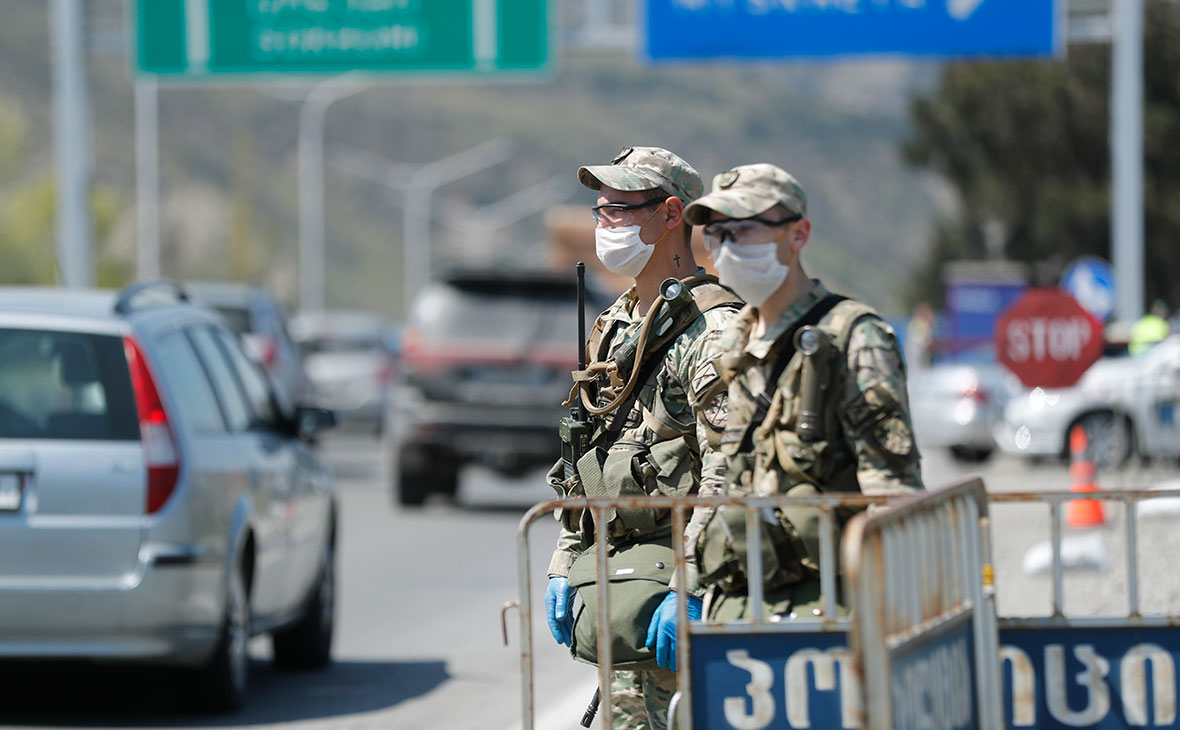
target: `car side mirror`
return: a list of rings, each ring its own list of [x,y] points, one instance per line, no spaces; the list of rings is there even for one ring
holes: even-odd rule
[[[320,433],[337,425],[338,420],[335,412],[328,409],[301,405],[296,408],[293,420],[295,434],[299,439],[310,440]]]

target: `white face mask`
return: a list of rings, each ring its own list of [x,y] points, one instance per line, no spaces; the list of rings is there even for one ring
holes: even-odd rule
[[[728,287],[754,307],[760,307],[785,281],[790,267],[778,261],[777,255],[778,243],[773,241],[768,243],[739,245],[726,241],[714,254],[714,261],[720,283]]]
[[[595,228],[596,253],[599,259],[608,270],[616,274],[634,278],[642,272],[654,252],[654,244],[650,245],[643,242],[640,236],[641,225],[634,225],[618,228]]]

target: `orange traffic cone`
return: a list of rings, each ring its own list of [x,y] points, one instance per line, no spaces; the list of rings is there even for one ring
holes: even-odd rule
[[[1086,455],[1087,437],[1084,429],[1080,424],[1074,426],[1070,434],[1070,449],[1071,455],[1070,474],[1072,482],[1070,492],[1093,492],[1098,490],[1094,483],[1096,469],[1093,461]],[[1069,502],[1067,516],[1067,523],[1070,528],[1083,528],[1101,526],[1105,524],[1103,507],[1100,501],[1091,499],[1074,499]]]

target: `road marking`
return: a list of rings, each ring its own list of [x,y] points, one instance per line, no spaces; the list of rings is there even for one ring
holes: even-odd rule
[[[1064,537],[1061,542],[1061,564],[1063,570],[1073,569],[1080,570],[1105,570],[1109,568],[1110,563],[1101,534],[1093,533],[1082,534]],[[1049,572],[1052,567],[1052,550],[1050,542],[1045,541],[1033,545],[1026,553],[1022,567],[1025,575],[1034,575]]]
[[[536,712],[533,727],[539,730],[547,730],[551,728],[579,727],[579,721],[587,708],[597,686],[597,681],[593,680],[579,685],[553,702],[547,702]],[[521,730],[523,723],[517,722],[508,726],[505,730]],[[602,718],[597,716],[593,725],[597,728]]]
[[[948,0],[948,12],[954,18],[961,21],[967,20],[978,8],[982,4],[983,0]]]
[[[1141,518],[1162,517],[1170,517],[1180,514],[1180,498],[1171,497],[1142,500],[1139,504],[1137,513]],[[1160,483],[1151,489],[1157,490],[1166,490],[1180,488],[1180,480],[1171,480]]]

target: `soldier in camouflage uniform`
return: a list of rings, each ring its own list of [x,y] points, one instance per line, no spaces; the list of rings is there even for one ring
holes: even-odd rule
[[[720,445],[727,458],[726,492],[739,495],[811,495],[836,492],[892,494],[922,489],[919,454],[912,433],[904,366],[893,330],[867,305],[831,294],[820,281],[808,278],[799,257],[811,234],[805,193],[793,176],[771,164],[739,166],[715,177],[711,193],[688,206],[684,215],[691,224],[704,226],[705,245],[712,253],[720,280],[749,302],[723,336],[722,379],[728,390],[728,423]],[[819,509],[791,506],[763,516],[764,615],[797,617],[819,613]],[[744,512],[721,509],[711,516],[698,548],[701,581],[711,586],[705,611],[712,620],[748,617]],[[836,511],[841,522],[850,515]]]
[[[579,182],[601,194],[594,209],[597,254],[609,270],[634,278],[636,284],[597,318],[587,344],[588,370],[600,373],[586,388],[587,399],[600,408],[619,397],[619,384],[602,375],[622,345],[637,333],[646,314],[660,303],[660,284],[669,278],[679,279],[690,289],[696,307],[684,316],[683,329],[662,351],[650,351],[644,363],[638,361],[634,396],[597,418],[592,450],[605,457],[605,468],[593,479],[586,475],[580,460],[577,477],[564,480],[562,461],[550,473],[549,482],[560,495],[680,494],[719,494],[722,488],[724,457],[717,449],[724,426],[726,394],[718,391],[717,342],[742,303],[696,265],[690,246],[692,228],[683,222],[684,205],[701,195],[704,189],[698,173],[679,157],[658,147],[625,148],[610,164],[579,169]],[[675,579],[647,625],[647,645],[662,668],[613,672],[611,692],[615,728],[665,728],[668,703],[675,690],[675,591],[689,591],[690,615],[700,616],[695,564],[689,564],[689,586],[678,586]],[[595,537],[589,514],[563,515],[563,529],[548,569],[547,618],[556,641],[570,646],[573,635],[573,596],[568,579],[572,567]],[[611,550],[661,534],[669,541],[672,520],[666,510],[618,510],[609,523]],[[694,544],[704,523],[693,514],[686,529],[686,544]],[[608,467],[620,453],[628,464],[622,477]],[[710,392],[708,403],[699,402],[695,395]]]

